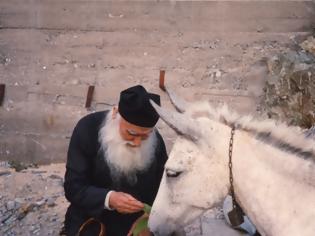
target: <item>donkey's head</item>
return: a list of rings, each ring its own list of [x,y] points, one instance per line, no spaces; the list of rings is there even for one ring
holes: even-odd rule
[[[222,153],[228,154],[228,138],[230,134],[230,129],[226,126],[209,118],[209,115],[202,115],[203,111],[195,107],[186,112],[182,102],[181,107],[176,109],[182,113],[168,111],[154,104],[153,105],[163,120],[179,134],[179,135],[172,149],[165,167],[165,171],[160,186],[157,196],[153,205],[149,221],[149,226],[152,232],[156,235],[171,235],[175,232],[183,231],[182,228],[200,215],[206,210],[211,208],[220,203],[224,196],[228,193],[229,181],[227,156],[223,158]]]

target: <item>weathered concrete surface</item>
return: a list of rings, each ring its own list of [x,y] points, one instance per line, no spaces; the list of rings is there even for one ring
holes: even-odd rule
[[[203,1],[194,2],[186,1],[163,2],[143,1],[126,2],[104,1],[82,1],[78,2],[50,1],[32,1],[27,4],[22,1],[6,1],[1,4],[3,16],[0,19],[3,28],[27,28],[67,30],[100,31],[114,32],[117,31],[128,31],[136,28],[141,31],[146,30],[158,29],[160,31],[173,31],[175,28],[183,31],[224,31],[224,30],[237,32],[244,31],[255,31],[259,27],[265,31],[289,32],[296,31],[302,31],[312,27],[310,17],[314,16],[314,8],[311,2],[275,2],[261,2],[257,1],[253,2],[249,1],[245,2],[241,1],[234,2],[216,1],[207,2]]]
[[[7,1],[1,0],[0,5],[0,83],[6,83],[6,91],[4,103],[0,110],[0,159],[44,163],[54,161],[64,161],[71,131],[80,117],[92,111],[107,109],[117,103],[119,92],[126,87],[140,83],[149,89],[162,95],[162,103],[166,106],[170,106],[168,99],[158,88],[158,75],[161,68],[166,69],[166,83],[189,101],[208,100],[214,104],[227,103],[237,110],[244,113],[260,111],[259,101],[268,71],[262,59],[278,53],[293,45],[297,37],[305,37],[309,35],[315,22],[315,14],[314,3],[310,1],[195,1],[188,2],[146,1]],[[87,111],[84,107],[88,85],[96,86],[91,110]],[[158,125],[165,138],[169,150],[174,139],[174,135],[161,121]]]

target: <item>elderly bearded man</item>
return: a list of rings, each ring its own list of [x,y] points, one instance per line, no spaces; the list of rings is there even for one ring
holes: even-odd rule
[[[155,94],[148,93],[142,86],[138,85],[125,90],[121,92],[118,108],[114,107],[111,111],[96,112],[88,115],[81,119],[74,129],[69,146],[64,186],[66,198],[71,202],[65,217],[65,227],[66,235],[77,235],[80,227],[91,217],[105,224],[106,236],[126,236],[132,225],[138,217],[142,215],[143,204],[146,203],[151,205],[157,193],[167,156],[164,141],[158,132],[154,127],[159,118],[149,101],[151,99],[160,105],[160,97]],[[85,228],[85,235],[98,235],[99,226],[93,224]]]

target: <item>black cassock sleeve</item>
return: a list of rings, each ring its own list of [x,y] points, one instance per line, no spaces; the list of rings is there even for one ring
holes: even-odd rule
[[[92,169],[93,155],[97,151],[93,149],[95,145],[91,144],[97,141],[94,138],[98,136],[91,130],[84,120],[78,121],[78,123],[73,132],[70,142],[68,152],[64,187],[66,199],[74,205],[82,209],[91,217],[99,217],[104,210],[104,202],[109,189],[101,188],[94,186],[90,183]]]

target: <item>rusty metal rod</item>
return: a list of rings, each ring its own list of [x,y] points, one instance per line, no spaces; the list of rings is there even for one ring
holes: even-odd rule
[[[160,70],[159,86],[163,91],[166,91],[165,86],[165,82],[164,84],[165,80],[165,70]]]
[[[86,102],[85,107],[88,108],[92,105],[91,104],[92,100],[95,87],[96,86],[91,86],[93,85],[89,86],[87,94]]]
[[[0,84],[0,106],[2,106],[4,100],[5,90],[5,84]]]

